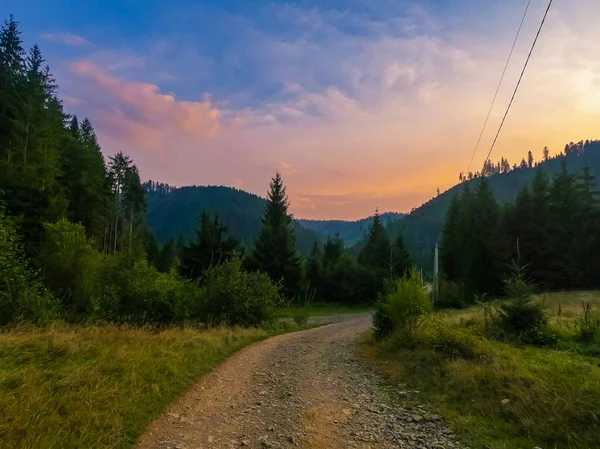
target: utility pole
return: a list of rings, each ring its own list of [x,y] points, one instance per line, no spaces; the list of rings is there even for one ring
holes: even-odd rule
[[[434,263],[434,302],[436,302],[438,298],[439,292],[439,247],[438,243],[435,244]]]

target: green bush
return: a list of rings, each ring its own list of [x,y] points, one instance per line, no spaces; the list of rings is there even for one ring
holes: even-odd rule
[[[111,320],[144,323],[178,323],[187,320],[203,320],[203,308],[206,297],[205,291],[191,281],[187,281],[173,274],[160,273],[144,259],[138,260],[133,260],[126,256],[118,255],[106,256],[102,274],[101,291],[99,305],[99,310],[102,317]]]
[[[299,326],[306,326],[308,323],[310,316],[310,308],[305,306],[306,307],[297,308],[299,309],[295,310],[292,316],[294,323],[298,325]]]
[[[99,275],[103,257],[94,247],[93,243],[87,238],[84,226],[80,224],[71,223],[62,218],[58,223],[45,223],[45,241],[41,249],[40,256],[41,272],[44,278],[45,284],[62,302],[64,311],[77,315],[91,315],[98,311],[98,291]]]
[[[435,303],[436,309],[460,309],[466,307],[466,303],[464,298],[464,294],[458,283],[447,280],[443,275],[439,277],[439,293]]]
[[[379,302],[373,318],[374,335],[378,339],[384,338],[394,332],[407,343],[413,342],[419,329],[423,323],[424,317],[432,311],[432,304],[429,296],[422,286],[420,275],[414,267],[403,277],[395,281]]]
[[[58,310],[58,302],[53,296],[41,283],[36,273],[32,271],[25,260],[17,235],[15,225],[4,213],[0,208],[0,325],[21,321],[30,321],[36,324],[43,325],[47,324],[55,318]]]
[[[283,300],[280,294],[280,287],[272,282],[267,274],[259,272],[246,272],[242,266],[242,259],[239,255],[235,255],[229,260],[219,265],[210,267],[205,274],[205,281],[206,301],[204,305],[204,313],[209,323],[248,326],[255,326],[269,323],[273,321],[278,307],[283,306]]]
[[[439,321],[435,321],[431,323],[431,333],[429,342],[435,351],[443,353],[446,357],[453,358],[473,359],[476,354],[476,347],[478,340],[472,333],[464,329],[455,329]]]

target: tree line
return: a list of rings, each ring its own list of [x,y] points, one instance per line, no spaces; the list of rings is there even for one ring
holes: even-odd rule
[[[377,213],[370,228],[367,243],[357,260],[349,256],[340,237],[331,237],[323,246],[316,242],[309,259],[300,258],[297,247],[296,230],[282,178],[278,172],[272,180],[258,235],[252,246],[242,245],[222,222],[218,214],[196,211],[200,215],[195,241],[169,242],[161,247],[145,224],[146,190],[150,189],[159,195],[168,195],[172,189],[165,184],[151,183],[143,185],[136,165],[126,154],[119,152],[105,160],[90,119],[79,118],[64,111],[56,83],[37,44],[25,51],[16,20],[12,16],[3,22],[0,33],[0,324],[29,321],[43,325],[57,318],[76,321],[96,319],[136,323],[165,323],[192,322],[256,325],[272,321],[281,305],[310,299],[340,302],[366,302],[375,300],[388,278],[403,272],[410,264],[401,237],[391,243]]]
[[[541,160],[537,163],[531,149],[527,154],[527,158],[523,157],[519,164],[514,163],[511,167],[509,160],[503,157],[495,164],[489,160],[485,161],[481,171],[471,172],[466,173],[462,172],[459,175],[459,182],[464,182],[484,176],[490,176],[498,174],[508,173],[514,171],[535,168],[540,162],[544,162],[564,156],[575,155],[582,155],[587,151],[592,151],[600,149],[600,140],[582,140],[576,143],[572,142],[565,145],[564,151],[556,155],[551,157],[549,148],[547,146],[543,148]]]
[[[533,179],[520,190],[514,202],[501,205],[495,200],[487,177],[481,177],[473,190],[466,184],[463,191],[453,197],[448,208],[441,238],[440,262],[445,280],[442,287],[442,300],[451,303],[471,302],[479,295],[499,295],[502,290],[502,280],[511,261],[518,260],[525,265],[527,276],[542,290],[563,290],[597,288],[600,283],[597,276],[600,265],[600,209],[595,179],[589,166],[577,174],[568,172],[567,161],[563,158],[561,170],[551,179],[544,170],[538,169]]]

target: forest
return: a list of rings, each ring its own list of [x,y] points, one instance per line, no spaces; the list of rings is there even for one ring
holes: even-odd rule
[[[520,166],[511,166],[503,157],[498,164],[487,163],[481,173],[459,177],[462,183],[399,220],[376,212],[364,229],[364,240],[351,249],[338,232],[325,238],[305,226],[338,226],[334,223],[296,222],[291,215],[285,186],[279,172],[273,177],[267,199],[224,187],[176,189],[153,181],[143,182],[134,161],[121,151],[105,160],[90,120],[81,119],[64,111],[53,75],[36,45],[25,51],[16,20],[7,18],[0,33],[0,195],[1,321],[47,323],[58,317],[69,320],[98,319],[139,323],[196,321],[251,325],[270,320],[283,304],[304,304],[310,301],[353,304],[375,302],[392,279],[402,276],[415,262],[427,272],[432,264],[430,245],[441,237],[442,303],[452,307],[467,304],[482,295],[499,295],[505,265],[519,253],[539,288],[554,290],[597,287],[594,275],[598,267],[598,207],[593,173],[600,160],[597,140],[568,145],[560,156],[550,157],[546,149],[541,163],[535,163],[531,152]],[[157,216],[181,215],[185,212],[188,229],[181,228],[177,240]],[[446,216],[446,220],[424,222],[421,218],[435,208],[434,216]],[[247,220],[231,219],[234,209],[238,217],[246,215]],[[237,223],[233,229],[224,223]]]
[[[597,173],[600,169],[600,140],[584,140],[574,143],[569,143],[556,154],[552,155],[548,147],[544,147],[537,157],[529,150],[518,166],[510,165],[509,161],[503,157],[496,163],[487,161],[481,171],[468,174],[460,173],[458,177],[459,183],[453,187],[429,200],[398,221],[390,223],[387,229],[391,237],[399,233],[403,234],[408,248],[414,260],[424,271],[427,277],[431,278],[433,266],[433,255],[435,243],[439,241],[451,199],[467,185],[472,192],[483,174],[489,183],[494,198],[499,204],[514,203],[520,190],[533,179],[538,171],[543,171],[550,177],[562,172],[563,160],[567,165],[567,171],[573,175],[579,176],[586,166],[590,168],[590,173]],[[352,251],[357,252],[361,246],[360,242]]]
[[[261,324],[273,319],[278,309],[285,304],[314,300],[353,303],[374,301],[381,290],[386,276],[402,273],[410,263],[401,238],[391,243],[377,213],[369,230],[368,243],[357,260],[347,255],[341,237],[333,236],[321,244],[316,235],[309,244],[309,257],[301,258],[296,239],[303,229],[293,222],[283,181],[278,173],[273,177],[267,200],[253,197],[258,209],[257,229],[254,233],[237,235],[225,226],[219,210],[189,210],[196,222],[193,238],[161,241],[148,229],[145,216],[148,201],[159,201],[161,196],[173,193],[168,186],[150,182],[143,185],[136,165],[125,153],[119,152],[105,160],[91,122],[88,118],[81,119],[64,111],[55,80],[37,45],[25,50],[16,21],[11,17],[3,23],[0,34],[0,260],[0,324],[28,321],[45,325],[58,318],[69,321],[102,320],[133,323],[176,323],[189,321],[249,325]]]

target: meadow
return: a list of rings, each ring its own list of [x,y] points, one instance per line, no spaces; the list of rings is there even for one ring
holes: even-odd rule
[[[537,346],[517,341],[500,341],[485,337],[483,330],[489,305],[481,305],[462,310],[435,312],[428,318],[415,342],[409,347],[398,342],[397,337],[376,341],[372,334],[363,335],[356,350],[395,384],[402,384],[419,391],[418,395],[429,403],[434,410],[451,422],[456,433],[472,447],[487,447],[493,449],[529,449],[533,447],[569,449],[600,448],[600,334],[596,327],[594,335],[582,341],[579,334],[583,321],[598,317],[600,307],[600,291],[537,295],[534,300],[545,305],[549,319],[547,331],[554,336],[545,345]]]
[[[189,327],[175,327],[167,328],[102,325],[73,326],[58,322],[45,329],[28,326],[14,327],[0,334],[0,447],[23,448],[130,448],[140,434],[153,419],[157,418],[167,405],[192,385],[202,375],[242,347],[282,332],[297,329],[291,326],[270,329],[223,327],[204,329]]]

